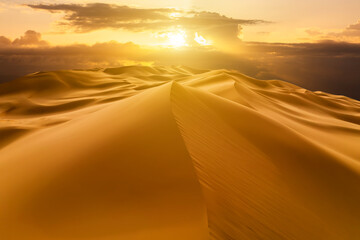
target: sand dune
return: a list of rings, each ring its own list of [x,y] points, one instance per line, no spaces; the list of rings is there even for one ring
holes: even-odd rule
[[[0,85],[0,235],[4,239],[18,240],[113,239],[307,239],[360,239],[360,102],[346,97],[310,91],[282,81],[262,81],[250,78],[235,71],[219,70],[208,71],[182,67],[135,67],[105,69],[40,72]]]

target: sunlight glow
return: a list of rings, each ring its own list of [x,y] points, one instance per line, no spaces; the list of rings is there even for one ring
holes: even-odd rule
[[[178,12],[174,12],[170,14],[170,17],[173,18],[177,18],[181,17],[181,14]]]
[[[183,30],[178,30],[175,32],[171,32],[165,33],[166,39],[167,37],[167,41],[166,45],[173,47],[179,47],[186,46],[188,45],[186,40],[187,36],[186,32]]]
[[[203,37],[196,32],[195,35],[195,36],[194,40],[201,45],[211,45],[211,43]]]

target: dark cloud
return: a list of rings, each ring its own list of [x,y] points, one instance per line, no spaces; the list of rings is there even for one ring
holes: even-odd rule
[[[101,3],[83,4],[37,4],[28,6],[34,9],[65,13],[62,19],[57,26],[66,28],[61,30],[71,30],[80,33],[84,33],[104,29],[121,29],[135,32],[146,31],[150,31],[156,34],[159,34],[170,31],[185,30],[189,36],[195,36],[196,31],[207,39],[211,39],[213,44],[225,50],[228,46],[232,45],[232,48],[226,49],[231,52],[239,40],[238,36],[240,36],[243,25],[250,25],[264,23],[268,22],[261,20],[248,20],[231,18],[215,12],[197,11],[189,11],[167,8],[161,8],[145,9]],[[188,43],[196,45],[192,37],[189,37]]]
[[[258,76],[263,78],[267,78],[271,76],[282,79],[312,90],[317,90],[349,96],[360,100],[360,44],[349,43],[345,42],[324,41],[317,43],[287,44],[277,43],[279,44],[265,43],[248,43],[248,57],[258,59],[260,65],[267,69]]]
[[[146,54],[146,50],[132,43],[127,43],[123,44],[116,42],[108,42],[106,43],[100,43],[90,46],[81,44],[77,44],[66,46],[60,46],[26,47],[22,46],[10,47],[0,47],[0,82],[4,82],[33,72],[42,71],[48,71],[66,69],[84,69],[102,67],[120,66],[124,61],[131,60],[141,61],[141,57],[143,58]]]
[[[136,31],[143,29],[146,26],[155,26],[157,22],[166,22],[171,20],[169,14],[175,10],[169,9],[141,9],[102,3],[94,3],[92,4],[81,5],[75,4],[54,4],[46,5],[48,4],[28,5],[28,6],[34,9],[46,10],[52,12],[65,12],[64,21],[59,24],[73,27],[80,32],[87,32],[107,28],[123,28]]]
[[[202,11],[204,12],[190,12],[187,14],[193,14],[193,16],[189,17],[180,17],[177,19],[177,23],[178,23],[185,26],[189,28],[207,28],[223,26],[230,25],[241,25],[254,24],[265,23],[265,21],[261,20],[247,20],[230,18],[215,12],[208,12]]]
[[[112,4],[96,3],[83,5],[75,4],[32,4],[28,6],[34,9],[46,10],[52,12],[64,12],[65,16],[59,24],[71,27],[80,32],[88,32],[106,28],[119,29],[124,29],[132,31],[159,30],[165,29],[172,27],[181,26],[190,29],[196,28],[207,29],[218,27],[236,26],[239,24],[255,24],[265,22],[260,20],[246,20],[229,18],[218,13],[206,12],[185,11],[167,8],[148,9],[134,8],[126,6],[121,6]]]
[[[21,76],[31,72],[67,69],[82,69],[110,67],[116,67],[130,61],[135,63],[146,62],[152,62],[156,65],[186,65],[197,68],[214,69],[224,68],[237,70],[247,75],[262,79],[282,79],[311,90],[320,90],[336,94],[340,94],[360,99],[360,44],[327,41],[316,43],[286,44],[280,43],[256,43],[240,42],[241,52],[228,53],[205,47],[192,47],[180,49],[160,48],[144,48],[132,43],[126,43],[110,42],[91,45],[43,46],[0,45],[0,81],[10,80],[16,76]]]
[[[307,56],[318,57],[322,56],[327,57],[332,57],[355,56],[360,56],[360,44],[344,42],[339,42],[328,40],[315,43],[248,43],[247,45],[250,50],[254,52],[259,52],[276,56]]]

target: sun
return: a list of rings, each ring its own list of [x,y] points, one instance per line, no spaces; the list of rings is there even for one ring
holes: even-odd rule
[[[212,45],[211,41],[206,39],[197,32],[194,33],[194,37],[192,40],[191,35],[193,34],[188,35],[186,31],[182,29],[178,29],[174,30],[160,33],[155,35],[156,38],[160,39],[161,43],[158,45],[166,46],[164,47],[176,48],[192,46],[205,46]]]
[[[167,47],[173,48],[177,48],[187,46],[189,46],[187,42],[187,35],[185,30],[180,29],[176,29],[176,30],[169,31],[160,33],[161,34],[156,34],[155,37],[159,39],[161,41],[160,45]]]
[[[178,47],[187,46],[187,35],[185,31],[183,30],[177,30],[176,32],[172,32],[166,33],[167,43],[165,43],[169,46],[174,47]]]

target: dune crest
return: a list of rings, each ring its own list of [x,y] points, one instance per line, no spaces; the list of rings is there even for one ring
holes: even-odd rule
[[[286,82],[256,80],[234,71],[220,70],[207,71],[183,67],[133,67],[107,69],[40,72],[0,85],[0,217],[0,235],[8,239],[51,240],[74,239],[281,239],[356,239],[360,234],[360,123],[360,102],[346,97],[319,92],[312,92]]]

